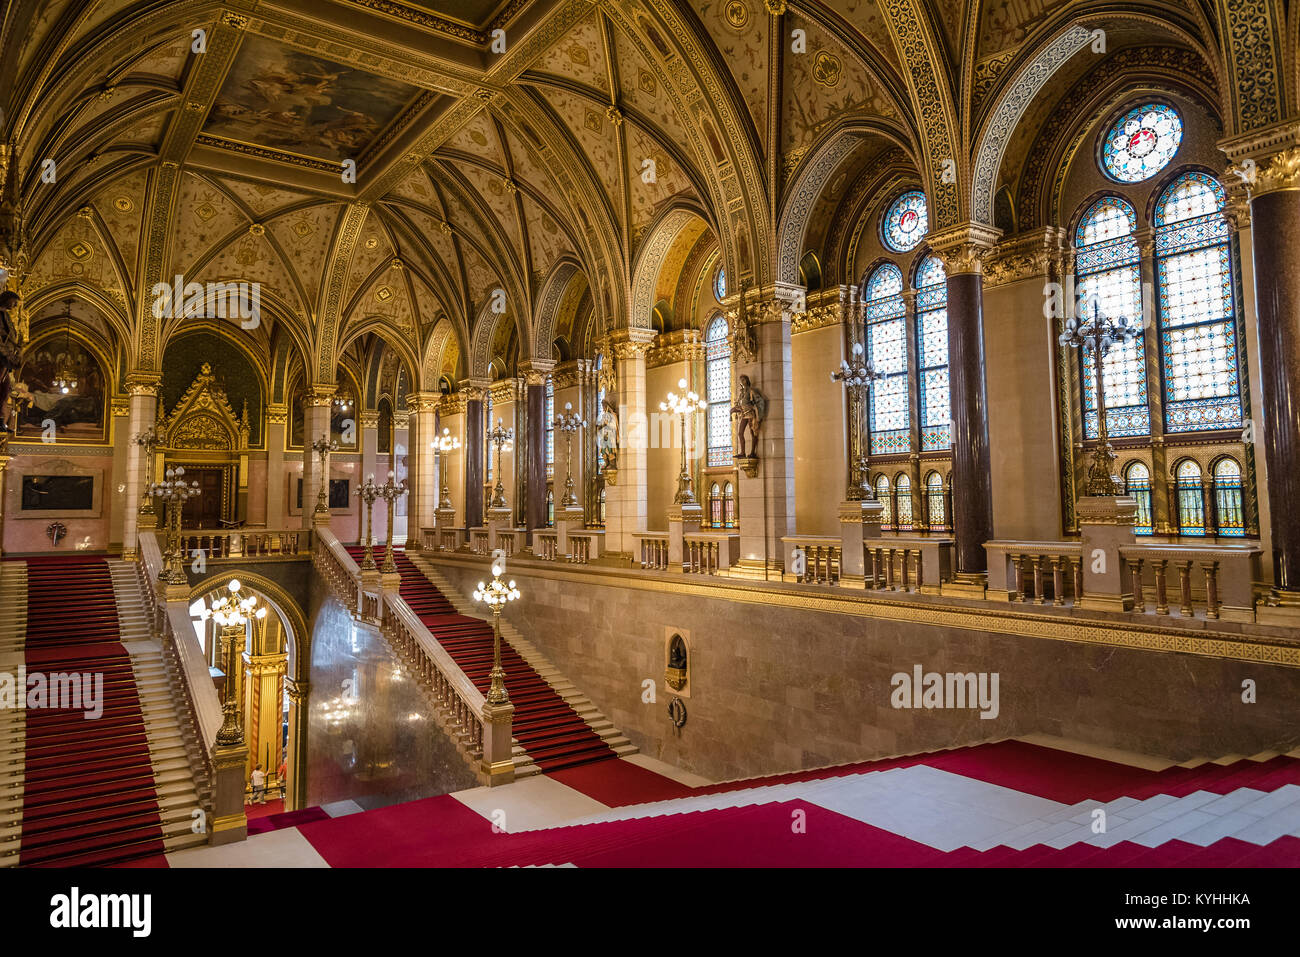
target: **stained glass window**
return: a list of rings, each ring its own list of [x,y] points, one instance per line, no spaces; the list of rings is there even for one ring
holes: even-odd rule
[[[1222,536],[1242,537],[1245,533],[1241,467],[1237,461],[1226,456],[1215,464],[1213,472],[1214,477],[1215,505],[1217,533]]]
[[[554,453],[554,390],[553,381],[548,377],[546,381],[544,407],[544,414],[546,425],[546,463],[548,475],[552,474],[555,460]]]
[[[910,478],[906,474],[897,476],[895,485],[897,502],[898,528],[910,530],[913,526],[913,513]]]
[[[873,382],[870,395],[870,450],[872,454],[906,453],[911,451],[909,421],[910,410],[907,371],[906,328],[902,272],[896,265],[887,262],[876,269],[866,283],[866,357],[883,377]]]
[[[928,256],[917,270],[917,344],[920,414],[921,451],[945,450],[951,447],[950,402],[948,356],[947,289],[944,269],[938,257]]]
[[[1083,216],[1076,233],[1076,261],[1078,301],[1082,319],[1090,318],[1095,310],[1103,317],[1124,318],[1138,324],[1143,318],[1138,244],[1135,238],[1136,215],[1131,205],[1119,197],[1107,196],[1096,201]],[[1113,437],[1150,434],[1150,419],[1147,397],[1144,334],[1111,349],[1104,360],[1103,373],[1108,434]],[[1098,429],[1095,360],[1090,348],[1081,349],[1085,438],[1097,438]]]
[[[733,528],[737,527],[736,511],[736,503],[734,485],[730,482],[726,482],[724,486],[724,523],[726,528]]]
[[[1176,492],[1180,534],[1192,536],[1204,536],[1206,532],[1202,474],[1199,464],[1187,458],[1176,469]]]
[[[875,486],[876,497],[883,505],[882,518],[882,527],[893,528],[892,494],[889,480],[885,475],[881,475],[876,479]]]
[[[1183,129],[1180,115],[1171,107],[1161,104],[1148,104],[1133,109],[1120,118],[1105,135],[1101,150],[1101,162],[1106,173],[1115,180],[1127,183],[1141,182],[1155,175],[1171,161],[1180,146]]]
[[[906,252],[916,247],[928,231],[928,216],[925,197],[921,191],[909,191],[896,198],[886,210],[882,223],[882,239],[886,247],[896,252]]]
[[[547,516],[546,522],[548,527],[554,527],[554,493],[552,488],[548,487],[545,500]]]
[[[723,523],[723,504],[721,488],[715,481],[710,488],[708,500],[709,504],[709,525],[714,528],[720,528]]]
[[[931,471],[926,478],[927,509],[929,525],[931,530],[942,530],[946,528],[945,517],[945,505],[944,484],[942,475],[936,471]]]
[[[1164,192],[1156,206],[1156,268],[1164,381],[1166,430],[1170,432],[1241,428],[1242,421],[1238,352],[1228,226],[1222,212],[1226,197],[1222,186],[1210,176],[1191,171],[1177,178]]]
[[[732,465],[733,452],[731,438],[730,410],[731,404],[731,382],[730,349],[727,339],[729,330],[725,316],[717,315],[707,327],[705,337],[706,384],[707,390],[707,465],[711,467]]]
[[[1153,534],[1150,475],[1147,466],[1141,462],[1132,462],[1124,471],[1126,493],[1137,501],[1137,515],[1134,534],[1145,535]]]
[[[720,302],[725,298],[727,288],[725,268],[720,267],[717,272],[714,282],[714,288],[713,288],[715,299]]]

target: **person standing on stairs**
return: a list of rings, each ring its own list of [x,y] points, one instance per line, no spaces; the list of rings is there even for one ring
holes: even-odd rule
[[[254,769],[251,776],[252,792],[251,803],[258,804],[265,804],[265,773],[262,769],[259,763]]]

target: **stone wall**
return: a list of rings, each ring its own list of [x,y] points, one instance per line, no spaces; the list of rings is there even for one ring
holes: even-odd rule
[[[516,562],[509,571],[524,594],[507,615],[644,753],[717,780],[965,745],[1037,732],[1180,760],[1295,748],[1300,742],[1294,703],[1300,699],[1300,670],[1188,655],[974,631],[711,597],[664,589],[662,580],[623,584],[611,576],[572,578]],[[925,672],[998,672],[1000,712],[984,720],[977,710],[897,709],[891,706],[891,678],[920,664]],[[664,685],[666,638],[675,631],[687,639],[692,657],[688,722],[678,731],[665,710],[672,694]],[[483,568],[458,560],[434,560],[465,594],[483,577]],[[1256,681],[1258,704],[1242,703],[1242,680]],[[655,682],[656,703],[643,703],[643,681]]]

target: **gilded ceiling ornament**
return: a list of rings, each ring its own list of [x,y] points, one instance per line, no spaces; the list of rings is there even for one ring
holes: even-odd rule
[[[134,207],[132,200],[125,196],[121,197],[117,197],[113,202],[114,207],[121,212],[130,212]]]
[[[251,235],[258,236],[264,235],[265,231],[264,225],[260,223],[253,223],[249,225],[248,231]]]
[[[743,28],[749,23],[749,10],[745,3],[740,0],[731,0],[725,7],[725,16],[729,24],[734,28],[738,30]]]
[[[510,177],[504,177],[502,181],[502,186],[508,194],[513,195],[517,193],[519,188],[516,182]]]
[[[77,214],[80,218],[89,219],[92,217],[92,208],[88,205],[84,205],[78,209]]]
[[[616,104],[612,104],[605,110],[605,115],[616,128],[622,125],[623,119],[623,115]]]
[[[787,5],[786,0],[765,0],[765,6],[769,14],[777,16],[784,15],[787,11]]]
[[[598,133],[602,132],[603,128],[603,124],[600,115],[594,111],[588,110],[585,117],[585,127],[593,132]]]
[[[222,23],[227,26],[242,30],[248,25],[248,17],[238,14],[227,12],[222,16]]]
[[[818,83],[828,88],[833,88],[838,85],[842,76],[842,65],[838,58],[824,51],[819,51],[815,58],[813,70],[813,79]]]

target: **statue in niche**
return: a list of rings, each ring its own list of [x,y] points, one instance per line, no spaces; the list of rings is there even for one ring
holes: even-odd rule
[[[619,425],[618,414],[611,400],[607,398],[602,401],[602,410],[597,420],[597,448],[605,469],[616,469],[618,454],[618,431]]]
[[[748,375],[741,374],[739,378],[739,385],[735,402],[730,411],[733,418],[737,419],[735,454],[738,459],[756,459],[759,431],[767,413],[768,400],[752,383]],[[746,432],[750,436],[749,451],[746,451]]]
[[[665,682],[675,691],[681,692],[688,680],[688,661],[686,645],[682,637],[675,633],[671,638],[668,651],[668,660],[665,675]]]

